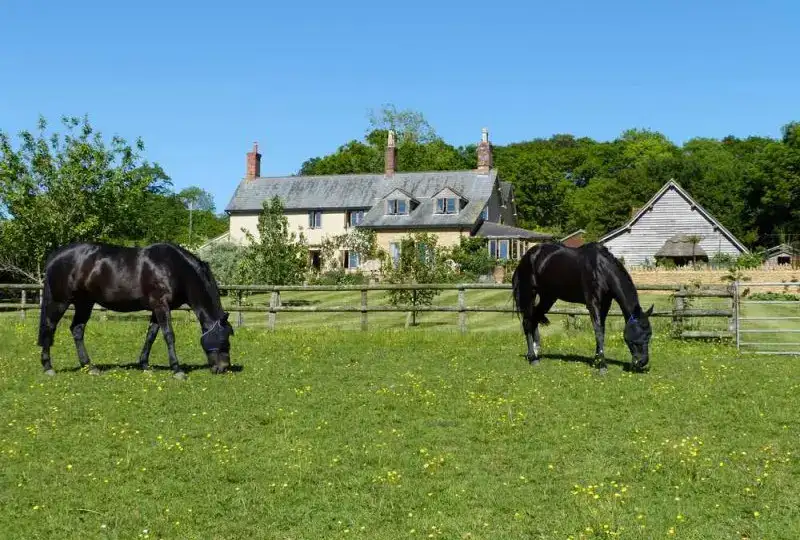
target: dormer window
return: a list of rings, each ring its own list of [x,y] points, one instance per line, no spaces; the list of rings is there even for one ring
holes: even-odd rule
[[[394,215],[404,215],[408,213],[408,204],[407,200],[403,199],[388,199],[387,202],[387,214]]]
[[[458,211],[458,200],[454,197],[442,197],[436,199],[436,213],[441,214],[456,214]]]

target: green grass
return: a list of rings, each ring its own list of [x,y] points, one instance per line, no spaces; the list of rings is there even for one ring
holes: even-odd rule
[[[232,360],[243,369],[220,377],[198,368],[183,382],[172,379],[164,368],[149,374],[117,367],[136,360],[146,323],[90,321],[86,344],[95,362],[109,366],[99,378],[80,372],[66,325],[60,327],[54,352],[55,379],[41,375],[33,320],[6,319],[0,330],[0,410],[0,528],[5,538],[458,538],[657,538],[800,538],[797,447],[800,424],[796,411],[800,365],[783,357],[740,358],[728,345],[674,342],[659,334],[653,339],[651,372],[631,375],[615,362],[603,377],[583,363],[549,358],[533,369],[523,360],[524,343],[518,331],[456,333],[421,329],[361,333],[291,328],[272,333],[249,326],[236,330]],[[566,332],[551,326],[542,337],[546,355],[585,355],[594,349],[590,330]],[[176,323],[179,356],[189,366],[203,366],[196,324]],[[629,357],[617,331],[609,334],[608,357],[626,363]],[[152,365],[167,367],[162,337],[153,349]]]

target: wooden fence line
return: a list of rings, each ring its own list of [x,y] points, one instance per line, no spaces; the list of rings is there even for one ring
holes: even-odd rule
[[[368,313],[417,313],[428,312],[459,313],[458,326],[462,333],[467,331],[467,313],[514,313],[514,307],[494,306],[470,306],[466,304],[466,290],[511,290],[511,284],[481,283],[464,283],[460,284],[395,284],[295,286],[243,285],[219,285],[220,290],[234,292],[233,298],[235,303],[228,309],[236,314],[235,325],[244,326],[243,313],[267,313],[267,327],[272,330],[276,327],[278,313],[361,313],[361,330],[368,330]],[[679,284],[637,285],[637,291],[671,291],[675,306],[670,310],[654,310],[652,317],[671,318],[674,326],[680,327],[684,319],[710,317],[727,318],[732,321],[735,317],[733,306],[729,309],[693,309],[685,307],[685,300],[692,298],[733,298],[732,292],[717,288],[691,289]],[[454,290],[458,292],[456,306],[433,305],[429,306],[399,305],[369,306],[366,295],[370,291],[389,291],[393,290]],[[281,305],[281,292],[360,292],[360,305],[348,306],[303,306]],[[0,303],[0,311],[19,311],[22,318],[28,310],[39,310],[39,303],[27,302],[27,291],[41,291],[41,284],[0,284],[0,290],[21,290],[21,303]],[[270,293],[269,305],[253,306],[241,305],[242,292]],[[589,316],[587,308],[553,308],[547,313],[555,315],[567,315],[573,323],[576,316]],[[689,337],[728,337],[726,332],[684,331],[680,334]],[[109,310],[97,305],[95,310],[105,315]],[[614,309],[608,312],[610,316],[621,315],[621,311]],[[135,316],[150,315],[145,311],[129,313]],[[192,311],[184,306],[176,311]]]

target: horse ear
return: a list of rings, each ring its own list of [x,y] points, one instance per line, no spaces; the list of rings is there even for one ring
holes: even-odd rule
[[[647,311],[645,312],[648,317],[652,314],[654,307],[654,306],[652,303],[651,305]]]

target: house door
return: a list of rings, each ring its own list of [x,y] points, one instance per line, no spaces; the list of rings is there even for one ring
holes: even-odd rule
[[[319,250],[310,250],[309,254],[310,258],[310,264],[313,269],[318,271],[321,270],[321,254]]]

